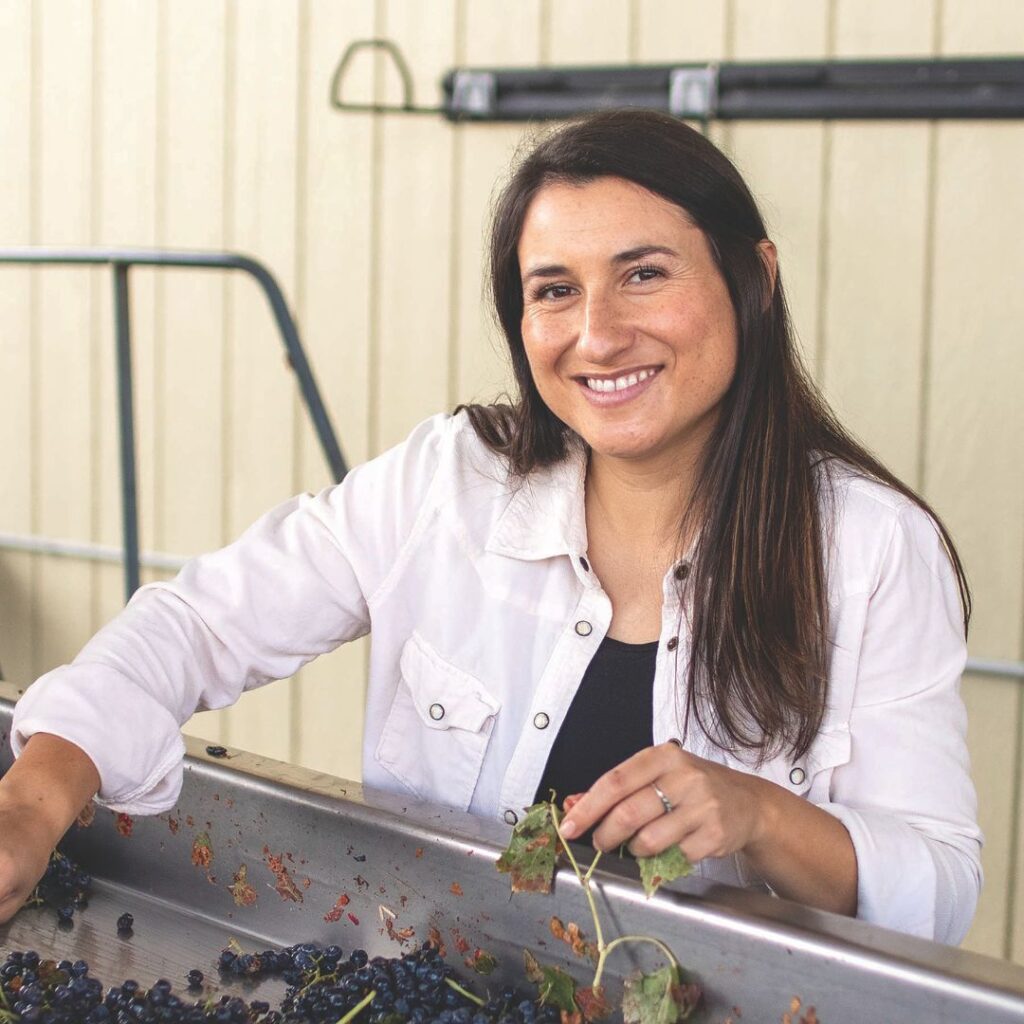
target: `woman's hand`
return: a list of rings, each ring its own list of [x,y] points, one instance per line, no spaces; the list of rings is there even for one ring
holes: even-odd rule
[[[651,856],[677,844],[693,864],[705,858],[742,853],[748,866],[779,895],[825,910],[853,915],[857,907],[857,862],[852,840],[840,821],[820,808],[767,780],[694,756],[671,742],[642,750],[600,778],[586,794],[567,798],[561,832],[568,840],[594,826],[594,846],[601,850],[613,850],[626,842],[635,856]]]
[[[0,923],[10,919],[21,907],[45,871],[51,852],[81,810],[97,792],[101,781],[93,762],[80,748],[56,736],[40,733],[30,737],[21,755],[0,781]]]
[[[7,921],[22,907],[36,884],[45,872],[54,844],[51,829],[35,816],[31,807],[0,803],[0,923]]]
[[[676,843],[693,864],[706,857],[721,857],[744,850],[763,836],[768,805],[762,780],[687,753],[671,742],[643,750],[601,777],[584,796],[566,803],[568,812],[560,828],[567,838],[580,834],[600,821],[594,832],[594,846],[601,850],[614,850],[626,842],[635,856],[651,856]],[[657,790],[661,791],[673,809],[668,811]]]

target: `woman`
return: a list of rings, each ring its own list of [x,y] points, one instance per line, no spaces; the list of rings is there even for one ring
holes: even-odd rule
[[[775,252],[749,192],[728,160],[696,132],[662,115],[629,111],[585,117],[550,136],[518,168],[498,204],[492,234],[492,289],[520,392],[513,405],[469,408],[421,424],[407,441],[317,497],[301,496],[266,515],[233,546],[190,563],[173,584],[146,587],[73,663],[41,679],[19,703],[12,740],[23,754],[0,788],[0,916],[13,914],[58,836],[93,792],[114,809],[153,814],[174,805],[181,779],[179,726],[198,708],[225,706],[246,689],[292,673],[309,658],[372,630],[363,781],[508,821],[547,789],[575,796],[563,828],[608,850],[627,840],[639,855],[678,844],[709,878],[766,885],[782,896],[943,941],[960,941],[970,922],[980,883],[978,833],[958,689],[969,603],[963,573],[948,536],[928,507],[843,432],[808,381],[793,350]]]

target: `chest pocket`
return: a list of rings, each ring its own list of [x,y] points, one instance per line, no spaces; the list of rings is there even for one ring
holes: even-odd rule
[[[809,752],[803,758],[794,759],[791,754],[782,754],[768,761],[756,773],[795,794],[803,796],[815,803],[828,802],[833,769],[849,762],[851,754],[851,737],[847,728],[835,728],[818,734]]]
[[[387,716],[374,758],[408,790],[422,799],[466,810],[471,803],[496,717],[502,706],[479,680],[446,661],[416,632],[403,647],[400,662],[400,679],[394,702]]]

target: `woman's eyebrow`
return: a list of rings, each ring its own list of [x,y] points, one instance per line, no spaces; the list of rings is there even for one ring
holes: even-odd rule
[[[566,274],[569,270],[565,265],[557,264],[548,264],[546,265],[538,265],[528,269],[521,279],[524,283],[530,279],[536,277],[547,278],[559,276]]]
[[[612,257],[611,262],[615,264],[627,263],[653,255],[666,255],[672,257],[678,257],[678,252],[670,247],[658,245],[648,244],[634,247],[616,254]],[[568,273],[568,268],[562,264],[543,264],[529,268],[521,279],[524,283],[532,278],[548,278],[560,276]]]
[[[617,254],[612,259],[612,263],[627,263],[653,255],[665,255],[678,258],[678,252],[666,246],[656,245],[641,245]]]

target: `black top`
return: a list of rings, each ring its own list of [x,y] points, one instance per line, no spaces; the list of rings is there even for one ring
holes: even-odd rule
[[[653,689],[658,641],[640,644],[630,644],[605,637],[588,667],[553,745],[534,801],[548,800],[553,789],[559,806],[566,796],[585,792],[604,773],[653,743]],[[589,841],[589,834],[578,841]]]

